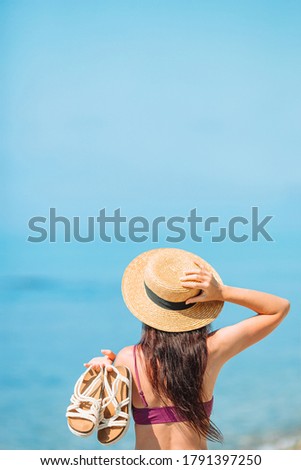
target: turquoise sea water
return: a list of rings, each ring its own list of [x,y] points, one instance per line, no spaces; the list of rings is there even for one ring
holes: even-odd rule
[[[139,340],[141,325],[125,308],[120,292],[120,280],[124,267],[133,254],[131,250],[115,247],[116,260],[111,264],[108,257],[99,258],[100,263],[82,262],[79,248],[49,247],[43,251],[52,253],[47,266],[50,275],[1,275],[1,331],[0,336],[1,352],[1,414],[0,445],[2,449],[98,449],[96,435],[83,440],[71,434],[66,425],[65,412],[75,381],[83,370],[83,362],[99,353],[100,348],[110,348],[116,351]],[[260,275],[254,273],[252,262],[248,271],[239,273],[234,259],[231,267],[228,263],[215,260],[222,277],[233,277],[233,283],[255,288],[275,292],[281,289],[292,302],[292,311],[280,327],[269,337],[232,360],[222,370],[216,387],[213,420],[222,430],[225,440],[223,448],[254,448],[262,446],[273,447],[275,441],[297,436],[301,428],[300,359],[300,317],[297,306],[298,298],[293,275],[285,284],[281,275],[281,283],[273,273],[276,261],[270,260],[267,270],[262,267]],[[230,324],[249,314],[247,310],[227,304],[215,326]],[[134,434],[132,425],[126,436],[113,449],[131,449],[134,445]],[[43,270],[43,258],[35,257],[31,247],[22,254],[24,264],[30,256],[33,264]],[[74,258],[74,271],[67,276],[66,265],[67,257],[72,254]],[[298,269],[291,260],[290,273]],[[59,267],[56,277],[51,273],[52,269]],[[97,246],[92,250],[97,258]]]

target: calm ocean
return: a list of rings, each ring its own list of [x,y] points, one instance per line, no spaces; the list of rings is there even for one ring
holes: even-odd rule
[[[12,263],[2,266],[1,285],[1,394],[0,411],[1,415],[0,444],[2,449],[98,449],[99,445],[94,435],[84,440],[71,434],[66,425],[65,411],[76,380],[83,370],[83,362],[99,354],[100,348],[110,348],[116,351],[139,340],[141,325],[125,308],[120,291],[120,281],[123,270],[132,257],[150,247],[114,246],[102,250],[97,244],[88,249],[82,246],[31,246],[25,242],[16,257],[7,244]],[[292,301],[291,313],[277,331],[227,364],[221,373],[216,387],[213,420],[224,433],[224,449],[289,446],[301,429],[300,357],[300,311],[297,291],[298,263],[292,257],[288,268],[279,254],[277,260],[273,253],[276,248],[262,248],[263,264],[258,266],[258,247],[242,248],[239,259],[233,255],[239,247],[228,247],[221,262],[222,247],[208,247],[207,258],[219,271],[225,282],[280,293]],[[230,324],[250,314],[247,310],[227,304],[214,327]],[[132,425],[127,434],[113,449],[130,449],[134,447],[134,434]],[[190,249],[204,255],[204,247]],[[278,265],[282,265],[282,274],[277,276]],[[257,258],[252,257],[252,250],[257,253]],[[212,444],[210,448],[222,448]]]

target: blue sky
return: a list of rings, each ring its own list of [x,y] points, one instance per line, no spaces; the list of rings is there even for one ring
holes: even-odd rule
[[[300,225],[298,217],[300,194],[300,160],[301,4],[295,1],[188,1],[145,2],[131,1],[39,1],[0,2],[2,46],[0,61],[2,72],[1,124],[3,135],[1,146],[1,192],[3,197],[1,233],[21,249],[28,234],[27,220],[34,215],[47,215],[49,207],[54,207],[64,215],[84,217],[97,214],[99,208],[106,207],[109,211],[120,206],[127,216],[186,215],[193,206],[203,215],[248,215],[251,206],[258,205],[263,213],[275,215],[274,232],[281,238],[289,233],[293,240]]]

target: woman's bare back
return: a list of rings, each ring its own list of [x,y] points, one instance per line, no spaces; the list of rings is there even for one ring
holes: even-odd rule
[[[143,425],[135,424],[136,438],[136,443],[135,448],[141,450],[174,450],[178,449],[193,450],[202,450],[207,449],[206,439],[202,438],[189,426],[183,422],[174,422],[176,423],[153,424]],[[152,386],[148,379],[145,371],[143,354],[140,350],[137,356],[137,364],[139,377],[141,386],[150,408],[163,407],[167,405],[154,394]],[[131,371],[133,380],[132,397],[132,404],[137,408],[143,408],[144,406],[138,391],[137,379],[135,373],[134,355],[133,352],[134,346],[128,346],[122,350],[122,363],[128,367]],[[217,375],[215,369],[211,366],[210,349],[210,335],[207,340],[208,352],[208,365],[205,373],[203,386],[204,390],[203,402],[211,400]],[[167,406],[174,406],[174,403],[169,402]]]

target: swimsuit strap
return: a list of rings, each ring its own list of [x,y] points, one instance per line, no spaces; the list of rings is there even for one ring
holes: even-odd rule
[[[145,396],[142,390],[140,380],[138,371],[136,353],[137,349],[137,345],[135,345],[134,348],[134,358],[135,372],[138,388],[138,392],[145,407],[148,407],[148,404],[145,398]]]

